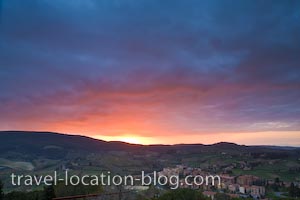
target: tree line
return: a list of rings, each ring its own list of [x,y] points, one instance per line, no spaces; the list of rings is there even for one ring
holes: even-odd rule
[[[102,188],[98,186],[96,187],[89,187],[81,185],[73,186],[66,186],[62,183],[57,184],[59,185],[53,186],[54,185],[44,187],[43,190],[37,191],[24,192],[18,191],[14,191],[4,194],[3,187],[4,189],[4,184],[0,181],[0,200],[51,200],[56,197],[62,197],[83,194],[99,193],[102,192]],[[163,194],[159,196],[155,196],[149,199],[149,198],[141,196],[137,196],[135,200],[210,200],[210,198],[204,196],[201,192],[197,190],[187,189],[179,189],[175,190],[168,191]],[[296,199],[300,197],[300,188],[295,186],[293,182],[289,188],[289,197],[285,199]],[[239,198],[232,199],[230,196],[223,193],[216,193],[213,200],[238,200]]]

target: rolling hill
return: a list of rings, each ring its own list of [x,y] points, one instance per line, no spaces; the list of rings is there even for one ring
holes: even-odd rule
[[[113,151],[140,152],[153,151],[163,153],[174,153],[179,151],[193,153],[204,152],[219,152],[238,153],[245,152],[258,153],[262,152],[289,155],[297,154],[299,152],[300,148],[268,146],[251,146],[239,145],[232,143],[222,142],[210,145],[196,144],[161,145],[142,145],[130,144],[122,142],[109,142],[78,135],[71,135],[49,132],[10,131],[0,131],[0,156],[12,152],[31,155],[32,156],[58,157],[59,158],[64,157],[69,152],[75,152],[79,151],[83,153],[93,153]]]

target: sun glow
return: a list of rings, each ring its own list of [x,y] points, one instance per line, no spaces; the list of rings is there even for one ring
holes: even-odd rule
[[[149,144],[153,144],[153,143],[152,139],[148,137],[134,136],[129,135],[113,136],[108,136],[96,135],[98,136],[94,136],[94,138],[102,140],[111,141],[119,141],[134,144],[141,144],[145,145]]]
[[[122,137],[124,138],[120,137],[119,141],[120,141],[133,144],[142,144],[142,143],[138,138],[132,137]]]

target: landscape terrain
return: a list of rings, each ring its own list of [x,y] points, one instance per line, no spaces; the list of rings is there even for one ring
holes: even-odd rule
[[[0,0],[0,200],[300,200],[300,8],[300,0],[71,0]]]
[[[160,145],[142,145],[130,144],[122,142],[108,142],[83,136],[44,132],[1,131],[0,134],[0,178],[4,183],[4,191],[9,192],[14,190],[25,191],[29,191],[42,189],[42,187],[30,188],[24,186],[18,187],[11,185],[10,173],[21,174],[37,174],[41,175],[51,174],[55,171],[61,171],[67,169],[71,171],[75,174],[98,174],[109,171],[115,174],[130,175],[140,175],[142,170],[149,174],[155,171],[161,171],[165,168],[173,168],[179,165],[193,168],[197,168],[215,174],[227,174],[231,176],[250,175],[256,176],[265,181],[275,180],[279,180],[283,183],[300,182],[300,148],[296,147],[262,146],[251,146],[239,145],[232,143],[222,142],[210,145],[196,144]]]

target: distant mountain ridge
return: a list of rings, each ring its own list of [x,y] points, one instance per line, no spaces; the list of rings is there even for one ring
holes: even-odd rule
[[[50,132],[15,131],[0,131],[0,152],[4,153],[11,152],[16,152],[33,156],[58,157],[64,157],[69,152],[77,151],[93,153],[109,151],[149,151],[168,152],[173,153],[177,151],[187,151],[192,153],[201,151],[206,152],[245,152],[274,151],[287,151],[295,149],[293,148],[283,148],[271,146],[250,146],[240,145],[232,143],[222,142],[210,145],[196,144],[159,145],[144,145],[130,144],[123,142],[109,142],[92,138],[86,136],[62,134],[58,133]]]
[[[120,141],[106,141],[86,136],[80,135],[74,135],[62,133],[50,132],[26,131],[0,131],[0,139],[1,143],[0,150],[4,148],[11,148],[13,143],[15,147],[27,145],[40,146],[49,145],[51,144],[57,146],[63,145],[67,148],[79,148],[82,150],[89,150],[93,149],[104,150],[119,150],[131,148],[148,148],[152,149],[159,148],[172,148],[177,147],[181,148],[196,147],[201,147],[205,146],[208,147],[212,146],[221,148],[224,147],[238,148],[239,147],[247,147],[244,145],[239,145],[234,143],[226,142],[219,142],[214,144],[206,145],[200,143],[190,144],[176,144],[172,145],[158,144],[149,145],[135,144],[128,143]]]
[[[69,151],[76,150],[76,151],[91,152],[105,151],[114,150],[128,150],[129,147],[140,146],[142,145],[134,145],[126,143],[120,142],[108,142],[84,136],[78,135],[73,135],[63,134],[51,132],[42,132],[20,131],[0,131],[0,152],[9,151],[14,151],[26,153],[37,154],[37,155],[41,154],[45,151],[49,152],[49,148],[58,147],[55,149],[65,149]]]

